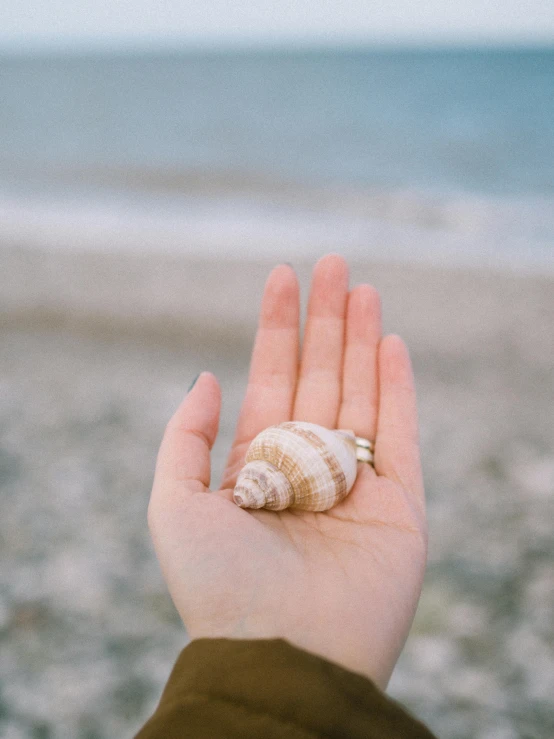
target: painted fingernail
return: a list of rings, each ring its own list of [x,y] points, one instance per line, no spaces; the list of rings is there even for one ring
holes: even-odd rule
[[[192,390],[198,379],[200,375],[200,373],[199,372],[193,380],[187,391],[187,394]]]

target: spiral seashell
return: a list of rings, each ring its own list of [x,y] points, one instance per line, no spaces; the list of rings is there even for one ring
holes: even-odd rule
[[[233,496],[236,504],[244,508],[264,508],[277,511],[288,507],[311,511],[321,511],[328,510],[339,502],[350,492],[357,474],[356,439],[352,431],[330,430],[316,424],[304,422],[287,422],[266,429],[254,438],[246,454],[246,463],[239,474]]]

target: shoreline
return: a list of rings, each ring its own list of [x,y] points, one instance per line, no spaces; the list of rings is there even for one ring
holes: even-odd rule
[[[340,251],[351,261],[406,265],[485,270],[497,272],[554,275],[554,199],[550,196],[505,197],[464,193],[435,193],[414,189],[357,188],[336,185],[317,188],[290,182],[278,182],[239,172],[216,173],[114,170],[85,173],[57,173],[58,180],[47,175],[28,192],[3,192],[0,181],[0,244],[17,245],[29,250],[80,255],[105,253],[153,255],[203,262],[270,262],[274,260],[296,261],[298,253],[311,260],[328,251]]]
[[[13,245],[0,249],[3,268],[0,277],[0,325],[5,328],[71,331],[85,335],[109,338],[121,334],[170,345],[192,340],[232,350],[233,343],[248,346],[256,326],[258,306],[268,272],[277,263],[269,258],[226,260],[199,259],[167,253],[93,252],[72,253],[61,249],[53,251]],[[403,334],[408,342],[424,350],[461,354],[465,351],[487,352],[487,347],[523,343],[534,356],[554,356],[554,338],[549,327],[554,324],[554,274],[538,275],[470,267],[432,266],[420,263],[374,262],[349,259],[352,283],[371,282],[382,294],[385,330]],[[316,260],[301,259],[293,263],[300,283],[304,308],[306,303],[311,269]]]

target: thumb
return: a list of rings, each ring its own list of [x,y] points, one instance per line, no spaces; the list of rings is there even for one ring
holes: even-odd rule
[[[210,483],[210,451],[217,436],[221,403],[221,391],[217,380],[214,375],[203,371],[167,425],[157,459],[152,498],[163,497],[165,493],[177,493],[181,495],[207,491]]]

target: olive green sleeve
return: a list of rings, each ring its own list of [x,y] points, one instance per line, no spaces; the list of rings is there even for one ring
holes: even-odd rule
[[[283,639],[263,640],[198,639],[192,642],[182,651],[166,686],[157,710],[135,739],[235,739],[249,737],[264,739],[312,739],[322,737],[326,739],[380,739],[386,737],[409,739],[433,739],[433,735],[398,704],[387,697],[368,679],[293,646]]]

